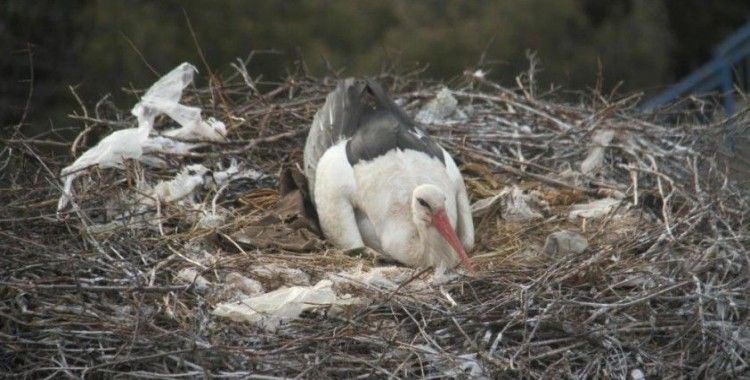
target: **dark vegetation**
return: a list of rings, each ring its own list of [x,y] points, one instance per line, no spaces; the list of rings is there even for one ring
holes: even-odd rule
[[[554,84],[573,90],[599,88],[602,92],[643,90],[650,91],[670,83],[701,64],[709,56],[712,45],[741,25],[750,16],[750,3],[743,0],[669,0],[649,1],[631,0],[479,1],[475,2],[368,0],[354,2],[317,0],[293,1],[224,1],[213,3],[201,1],[26,1],[10,0],[0,3],[0,126],[17,124],[25,108],[30,74],[29,51],[33,55],[34,91],[26,121],[34,131],[47,131],[53,123],[58,129],[70,125],[65,117],[77,104],[68,86],[72,86],[84,100],[111,94],[109,100],[122,107],[133,101],[118,90],[123,87],[145,87],[161,74],[181,61],[200,61],[187,21],[188,16],[210,68],[227,74],[231,69],[227,63],[256,51],[249,70],[269,81],[277,81],[301,63],[316,75],[342,71],[348,74],[377,74],[384,66],[424,67],[427,77],[447,80],[475,67],[490,71],[489,78],[511,86],[517,73],[527,68],[527,52],[536,52],[540,64],[537,81],[541,88]]]

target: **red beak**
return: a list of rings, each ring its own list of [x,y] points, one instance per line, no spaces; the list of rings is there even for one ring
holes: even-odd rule
[[[472,273],[474,270],[474,264],[466,254],[463,246],[450,223],[449,219],[445,210],[439,210],[432,215],[432,223],[446,241],[454,250],[457,254],[463,266]]]

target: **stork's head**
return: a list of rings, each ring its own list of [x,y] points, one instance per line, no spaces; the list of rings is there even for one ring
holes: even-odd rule
[[[455,252],[461,262],[467,270],[473,271],[473,263],[466,254],[464,248],[451,224],[446,211],[446,195],[439,187],[429,184],[424,184],[416,187],[413,192],[412,197],[412,216],[415,224],[422,229],[427,229],[434,228],[450,246]]]

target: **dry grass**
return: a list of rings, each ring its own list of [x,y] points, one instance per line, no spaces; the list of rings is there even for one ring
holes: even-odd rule
[[[149,378],[214,377],[220,378],[439,377],[458,367],[466,369],[462,376],[469,376],[471,367],[491,378],[628,377],[634,369],[656,378],[747,376],[750,355],[747,199],[729,178],[715,147],[716,125],[689,124],[664,125],[637,117],[631,98],[611,102],[597,98],[592,105],[563,106],[526,88],[506,89],[471,75],[451,86],[470,118],[453,125],[428,128],[461,162],[473,200],[488,197],[511,183],[540,194],[550,207],[543,220],[514,224],[500,219],[499,210],[476,220],[478,243],[473,253],[479,272],[442,286],[458,305],[454,306],[436,289],[422,293],[359,289],[374,301],[334,317],[323,311],[306,314],[273,333],[210,315],[214,305],[232,295],[213,289],[203,292],[174,280],[179,269],[195,267],[210,281],[218,283],[228,271],[249,274],[253,268],[269,264],[301,269],[315,280],[345,268],[374,265],[371,261],[347,256],[320,241],[304,246],[310,235],[281,222],[270,225],[276,235],[264,248],[233,242],[234,234],[267,216],[279,198],[275,181],[283,167],[298,164],[306,130],[334,81],[297,75],[259,95],[238,74],[220,81],[214,77],[209,88],[193,88],[183,102],[197,105],[229,125],[229,142],[208,147],[188,157],[167,157],[173,168],[156,171],[131,162],[126,170],[93,170],[78,181],[77,208],[58,221],[53,213],[61,182],[56,174],[71,158],[39,153],[36,143],[18,133],[0,149],[3,184],[0,193],[0,367],[8,375],[27,377],[131,376]],[[184,162],[201,162],[211,169],[233,157],[268,175],[264,180],[235,183],[223,191],[217,203],[231,214],[225,225],[215,230],[195,229],[195,219],[180,205],[163,205],[158,220],[154,209],[124,220],[124,226],[95,234],[89,226],[112,222],[112,210],[127,211],[137,176],[152,182],[173,176]],[[620,192],[632,205],[597,221],[571,222],[566,217],[569,205]],[[440,89],[413,76],[383,75],[380,79],[413,113]],[[551,256],[540,253],[546,234],[561,229],[576,229],[589,239],[589,248],[581,254]],[[72,120],[88,133],[112,130],[133,121],[100,102]],[[593,132],[613,129],[617,137],[607,146],[602,168],[591,174],[560,175],[567,169],[577,169],[592,147]],[[258,278],[268,290],[283,284],[286,279],[272,276]],[[216,193],[206,189],[195,195],[198,203],[210,205]]]

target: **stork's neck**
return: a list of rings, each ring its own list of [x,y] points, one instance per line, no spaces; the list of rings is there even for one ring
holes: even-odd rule
[[[417,231],[418,236],[417,245],[414,250],[420,262],[425,261],[425,257],[429,255],[430,249],[430,240],[429,236],[428,227],[421,223],[415,223]]]

